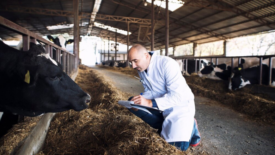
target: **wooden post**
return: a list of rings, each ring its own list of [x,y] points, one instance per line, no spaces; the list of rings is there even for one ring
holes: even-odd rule
[[[61,52],[63,53],[62,58],[63,60],[62,61],[63,71],[66,73],[67,64],[65,63],[67,62],[66,59],[66,54],[68,54],[64,51]],[[77,62],[76,61],[76,63],[77,63]]]
[[[131,23],[127,22],[127,50],[126,63],[126,67],[130,66],[129,65],[128,59],[129,45],[129,27],[130,25],[129,24]]]
[[[79,32],[79,0],[73,0],[74,18],[74,48],[75,60],[75,64],[74,68],[76,69],[78,67],[79,63],[79,43],[80,39]]]
[[[166,20],[165,31],[166,29],[165,38],[166,38],[165,41],[165,56],[168,56],[169,40],[169,16],[168,3],[169,5],[168,0],[166,0]]]
[[[271,87],[272,81],[272,57],[270,57],[269,60],[269,75],[268,73],[269,77],[269,84]]]
[[[52,59],[53,57],[53,46],[50,45],[49,48],[50,46],[49,54]]]
[[[196,49],[197,47],[197,43],[193,43],[193,56],[195,56]],[[201,54],[200,55],[201,57]]]
[[[37,41],[35,38],[31,38],[30,41],[32,43],[36,44],[36,40]]]
[[[110,52],[110,46],[109,48],[110,44],[109,46],[110,42],[110,37],[108,37],[108,60],[109,62]]]
[[[60,63],[61,62],[61,58],[60,53],[61,55],[60,50],[61,49],[56,49],[56,60]]]
[[[152,0],[151,7],[151,51],[154,51],[154,22],[155,24],[154,19],[155,21],[154,16],[154,0]]]
[[[46,44],[45,47],[46,45],[46,53],[50,54],[50,45]]]
[[[116,28],[115,39],[115,61],[117,61],[117,30]]]
[[[234,66],[234,58],[232,56],[231,61],[231,69],[233,72]]]
[[[225,57],[226,55],[226,40],[224,40],[223,45],[223,51]],[[233,67],[232,66],[232,68],[233,68]]]
[[[259,74],[260,78],[259,77],[260,81],[259,79],[259,85],[262,85],[262,69],[263,71],[262,67],[262,63],[263,57],[260,57],[259,63],[260,67],[260,76]]]
[[[28,51],[30,47],[29,44],[30,46],[30,36],[26,35],[23,35],[23,51]]]
[[[70,67],[69,54],[66,55],[66,59],[67,63],[66,61],[67,67],[66,73],[69,75],[70,73]]]

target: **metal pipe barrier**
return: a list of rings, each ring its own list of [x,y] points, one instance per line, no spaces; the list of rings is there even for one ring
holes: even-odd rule
[[[216,66],[218,63],[218,59],[221,58],[227,58],[231,59],[231,68],[233,71],[234,67],[234,58],[238,58],[238,64],[242,63],[241,62],[241,58],[255,57],[259,58],[260,71],[259,72],[259,85],[263,84],[262,83],[262,63],[263,59],[268,58],[269,60],[269,71],[268,75],[269,85],[271,85],[272,81],[272,58],[275,57],[275,55],[260,55],[256,56],[232,56],[228,57],[224,56],[172,56],[170,57],[176,60],[182,60],[183,64],[185,63],[185,68],[183,68],[187,73],[188,69],[188,59],[191,60],[191,59],[194,60],[199,60],[199,67],[200,65],[200,60],[203,59],[210,59],[210,62],[214,63],[213,62],[213,57],[216,61]],[[195,62],[195,72],[198,73],[197,69],[197,65],[196,61]],[[236,65],[235,67],[237,67]]]

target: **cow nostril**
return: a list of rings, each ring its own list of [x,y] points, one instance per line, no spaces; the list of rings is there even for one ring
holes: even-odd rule
[[[91,97],[88,93],[87,96],[85,100],[85,103],[89,103],[91,101]]]
[[[91,100],[90,99],[86,99],[85,102],[85,103],[89,103]]]

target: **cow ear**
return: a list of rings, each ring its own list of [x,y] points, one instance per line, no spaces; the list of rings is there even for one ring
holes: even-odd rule
[[[33,67],[33,65],[31,68],[27,67],[29,69],[26,69],[26,72],[24,77],[24,81],[27,85],[28,83],[28,86],[34,86],[36,83],[38,79],[38,74],[39,76],[37,69],[37,67]]]
[[[27,72],[25,75],[24,83],[25,82],[28,84],[30,84],[30,73],[28,69]]]
[[[50,35],[47,35],[47,37],[50,41],[54,42],[54,38]]]

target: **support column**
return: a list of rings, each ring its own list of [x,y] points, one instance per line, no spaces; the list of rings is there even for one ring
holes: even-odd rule
[[[30,41],[32,43],[36,44],[36,40],[37,41],[35,38],[31,38]]]
[[[154,16],[154,0],[152,0],[151,7],[151,51],[154,51],[154,22],[155,24],[154,19],[155,21]]]
[[[166,32],[165,35],[166,33],[165,38],[166,36],[165,43],[165,56],[168,56],[169,40],[169,15],[168,2],[169,4],[168,0],[166,0],[166,23],[165,28]]]
[[[29,44],[30,46],[30,36],[24,35],[23,36],[23,51],[28,51],[30,47]]]
[[[108,60],[109,62],[110,52],[110,46],[109,48],[110,41],[110,37],[108,37]]]
[[[226,40],[224,40],[223,45],[223,51],[225,57],[226,55]]]
[[[76,69],[78,67],[79,63],[79,43],[80,39],[79,32],[79,0],[73,0],[73,6],[74,12],[73,10],[74,18],[74,48],[75,60],[75,64],[74,68]]]
[[[130,66],[129,65],[128,59],[129,47],[129,27],[130,25],[129,24],[131,23],[127,22],[127,50],[126,63],[126,67]]]
[[[105,60],[106,55],[106,51],[105,50],[106,46],[105,43],[105,39],[104,42],[104,63],[106,59]]]
[[[117,30],[116,28],[115,39],[115,61],[117,61]]]
[[[193,43],[193,56],[195,56],[196,49],[197,47],[197,43]],[[201,55],[200,54],[200,56],[201,56]]]

